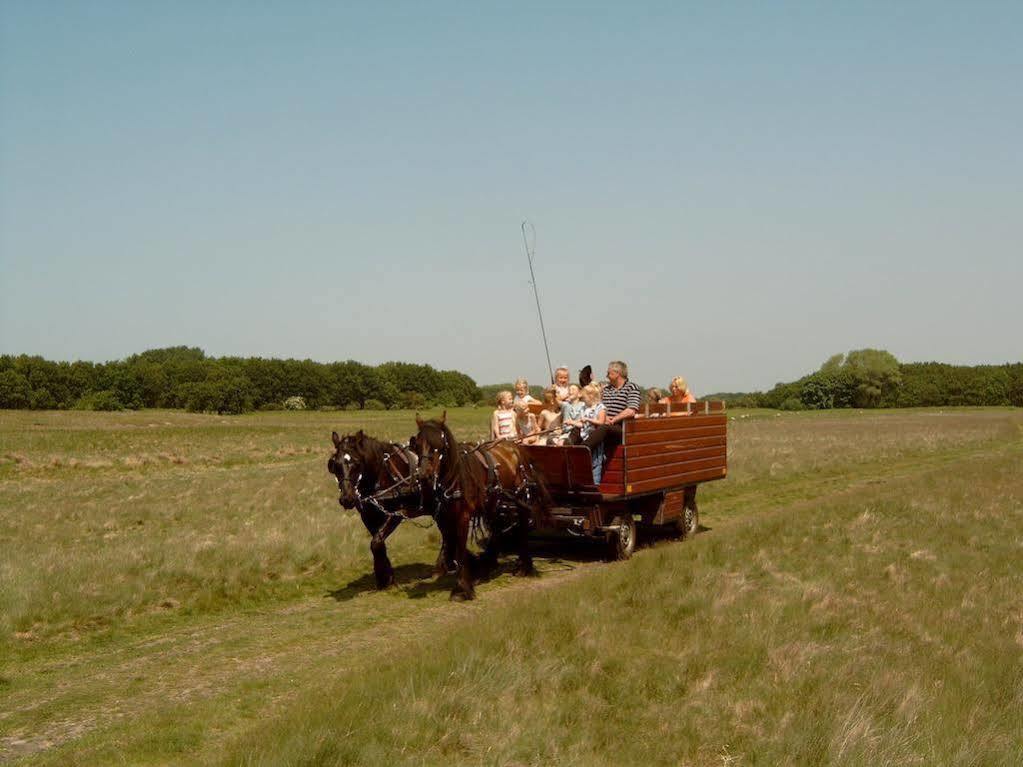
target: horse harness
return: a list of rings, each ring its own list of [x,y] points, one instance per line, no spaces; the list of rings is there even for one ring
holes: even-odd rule
[[[391,482],[388,486],[365,497],[359,487],[364,472],[360,471],[353,483],[350,476],[351,466],[351,454],[345,453],[341,459],[342,478],[339,482],[347,481],[353,484],[356,501],[356,508],[361,512],[367,503],[388,518],[411,519],[400,506],[396,512],[386,508],[382,502],[397,502],[414,497],[415,492],[402,493],[398,491],[401,486],[412,482],[418,462],[417,456],[405,445],[390,443],[391,450],[383,452],[383,466]],[[408,474],[404,476],[396,460],[399,454],[405,459]]]
[[[481,443],[473,447],[465,446],[458,446],[461,460],[478,460],[486,472],[486,482],[484,488],[485,501],[484,505],[487,515],[492,517],[500,510],[502,503],[529,509],[533,488],[533,484],[526,475],[524,465],[520,464],[518,468],[518,482],[514,488],[506,488],[501,484],[497,465],[489,449],[493,443]],[[457,476],[436,498],[435,517],[440,513],[442,501],[450,501],[459,500],[465,496],[462,489],[457,487]],[[512,526],[517,522],[512,521]]]

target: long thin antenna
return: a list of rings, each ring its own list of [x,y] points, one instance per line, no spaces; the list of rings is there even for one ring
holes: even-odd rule
[[[541,331],[545,349],[551,384],[553,385],[554,379],[548,341],[544,324],[536,279],[533,266],[533,258],[535,254],[536,234],[535,228],[529,221],[524,220],[521,225],[522,236],[529,266],[531,282],[534,292]],[[526,231],[527,225],[532,233],[532,248],[531,246]]]

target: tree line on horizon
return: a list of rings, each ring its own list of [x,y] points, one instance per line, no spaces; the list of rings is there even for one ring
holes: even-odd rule
[[[208,357],[202,349],[181,346],[146,351],[123,360],[103,363],[50,361],[38,356],[0,356],[0,408],[115,410],[147,408],[177,408],[197,412],[239,413],[257,409],[351,408],[360,409],[418,408],[436,405],[455,407],[479,402],[481,394],[474,380],[464,373],[405,362],[387,362],[375,367],[351,360],[323,364],[310,360],[227,357]]]
[[[724,399],[731,407],[756,407],[787,410],[817,410],[839,408],[936,407],[949,406],[1023,406],[1023,363],[967,366],[934,362],[916,363],[901,363],[888,350],[862,349],[832,356],[818,370],[795,381],[777,384],[767,392],[725,393],[710,395],[707,399]]]
[[[254,410],[296,408],[367,409],[422,408],[434,405],[453,407],[492,402],[494,392],[511,384],[478,385],[467,374],[414,363],[390,362],[372,366],[351,360],[323,364],[309,360],[226,357],[208,357],[202,349],[182,346],[151,350],[115,362],[52,362],[36,355],[0,356],[0,408],[116,410],[146,408],[176,408],[199,412],[238,413]],[[731,407],[757,407],[788,410],[938,406],[1023,406],[1023,363],[965,366],[936,363],[901,363],[885,350],[865,349],[832,356],[818,370],[792,382],[776,384],[770,391],[708,394],[704,399],[724,399]],[[541,387],[531,387],[537,395]]]

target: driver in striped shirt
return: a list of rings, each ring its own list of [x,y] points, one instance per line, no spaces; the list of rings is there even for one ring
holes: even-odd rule
[[[608,364],[607,373],[609,385],[603,388],[602,399],[607,415],[607,423],[595,427],[582,443],[592,450],[607,440],[613,443],[621,442],[622,422],[635,416],[639,410],[643,396],[640,387],[628,380],[628,369],[626,363],[619,361],[613,361]]]

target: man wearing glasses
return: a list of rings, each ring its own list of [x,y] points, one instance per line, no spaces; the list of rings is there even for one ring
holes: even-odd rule
[[[628,369],[626,363],[619,361],[613,361],[608,364],[607,377],[609,384],[603,389],[602,399],[607,415],[606,423],[595,427],[582,443],[592,450],[606,440],[620,443],[622,432],[622,422],[635,416],[639,410],[643,394],[637,385],[628,380]]]

